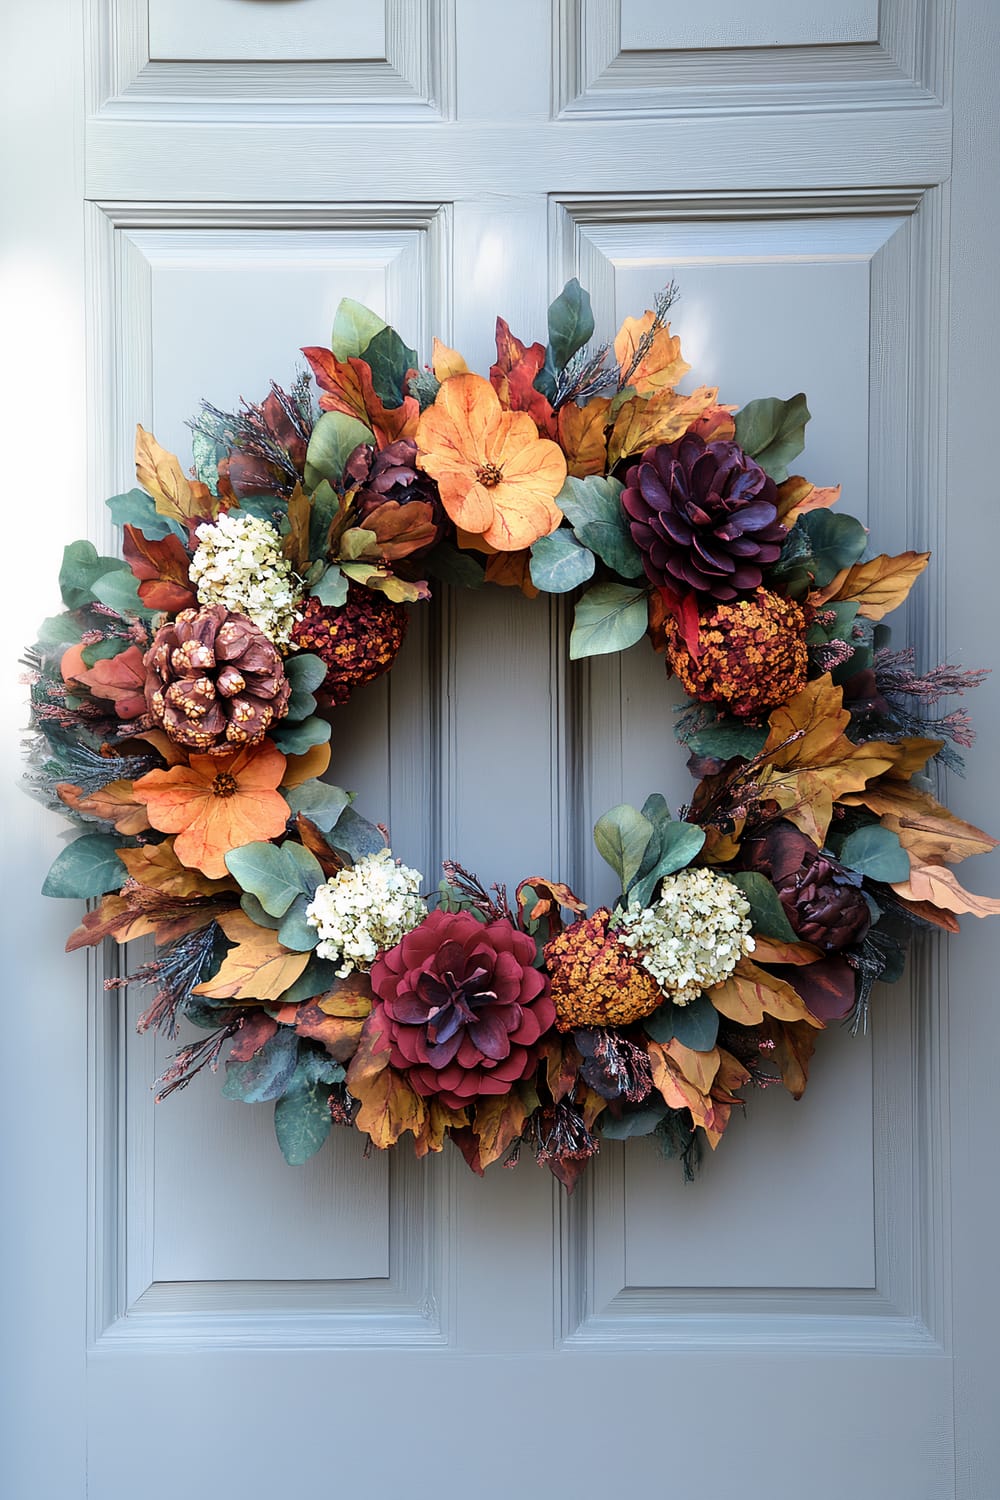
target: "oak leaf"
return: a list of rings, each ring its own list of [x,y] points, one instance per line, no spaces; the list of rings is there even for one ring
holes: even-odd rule
[[[973,855],[990,852],[999,842],[988,834],[953,814],[932,796],[907,783],[886,777],[856,793],[845,795],[843,800],[846,805],[866,807],[878,816],[883,826],[896,833],[903,847],[917,864],[955,864]]]
[[[371,1080],[360,1096],[349,1083],[350,1092],[361,1099],[361,1107],[355,1119],[357,1128],[368,1135],[376,1148],[385,1149],[393,1145],[408,1131],[419,1137],[422,1133],[427,1115],[427,1102],[410,1087],[403,1074],[387,1066]]]
[[[82,685],[95,696],[112,700],[116,716],[122,720],[133,719],[146,712],[145,689],[145,671],[142,653],[137,646],[130,646],[113,657],[100,659],[88,668],[83,653],[86,648],[81,645],[73,645],[60,658],[60,670],[66,684],[71,688]]]
[[[310,959],[309,952],[294,952],[281,945],[274,931],[257,925],[240,908],[219,916],[218,922],[228,940],[235,945],[226,955],[217,973],[210,979],[194,987],[193,993],[220,1000],[277,1000],[302,974]]]
[[[508,1094],[479,1100],[476,1105],[472,1121],[472,1128],[477,1138],[480,1163],[483,1169],[502,1156],[521,1134],[527,1119],[528,1111],[520,1092],[515,1088]]]
[[[442,1151],[447,1132],[468,1129],[468,1109],[454,1110],[433,1098],[426,1101],[426,1113],[423,1126],[419,1134],[415,1134],[414,1145],[415,1156],[422,1159],[429,1153],[438,1153]]]
[[[406,396],[398,408],[386,408],[373,386],[371,368],[362,358],[352,356],[342,363],[329,350],[318,347],[309,347],[302,350],[312,369],[320,390],[319,405],[323,411],[340,411],[361,421],[374,432],[379,450],[402,438],[414,436],[420,405],[414,397]]]
[[[127,836],[133,836],[150,828],[145,806],[132,800],[132,783],[128,780],[117,780],[94,792],[84,795],[79,787],[65,782],[57,783],[56,792],[62,802],[74,810],[113,824],[117,832]]]

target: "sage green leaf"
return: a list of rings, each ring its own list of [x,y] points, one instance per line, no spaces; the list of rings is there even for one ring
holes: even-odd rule
[[[285,672],[293,688],[288,703],[286,716],[282,723],[292,723],[306,719],[315,712],[317,705],[312,691],[324,682],[327,674],[327,666],[318,655],[311,653],[293,653],[285,660]]]
[[[325,606],[338,608],[346,604],[349,582],[346,576],[336,564],[326,568],[311,590],[311,595],[319,600]]]
[[[184,530],[175,520],[157,513],[153,497],[141,489],[136,488],[124,493],[110,497],[105,502],[115,523],[120,526],[131,524],[150,540],[161,540],[171,533],[184,538]]]
[[[655,825],[672,822],[672,815],[666,799],[659,793],[652,793],[647,798],[641,810],[644,816]]]
[[[878,824],[870,824],[856,830],[847,836],[840,849],[840,860],[853,870],[872,879],[888,884],[907,881],[910,875],[910,860],[895,832]]]
[[[281,919],[300,894],[310,897],[323,879],[322,870],[314,856],[302,846],[288,839],[282,847],[262,842],[256,842],[229,851],[225,856],[226,866],[243,889],[256,897],[267,914]]]
[[[287,948],[300,952],[309,951],[316,947],[320,939],[318,929],[307,922],[306,913],[311,900],[311,895],[299,894],[282,918],[278,933],[279,941]]]
[[[622,579],[638,578],[643,572],[642,557],[632,538],[627,519],[619,500],[624,486],[615,478],[592,475],[584,478],[568,477],[556,501],[570,523],[579,541],[596,553],[607,566]]]
[[[767,738],[767,729],[756,729],[730,722],[719,722],[696,732],[686,740],[688,748],[700,755],[711,756],[724,761],[737,755],[751,761],[761,751]]]
[[[86,899],[119,890],[127,877],[127,872],[115,850],[124,843],[120,834],[85,834],[72,842],[59,854],[48,871],[42,887],[42,894],[51,897]]]
[[[820,645],[837,639],[845,641],[849,640],[861,604],[857,600],[825,602],[816,613],[821,617],[810,624],[805,637],[806,643],[810,645]]]
[[[340,558],[351,562],[363,559],[377,565],[372,558],[364,556],[378,550],[378,535],[373,531],[363,528],[355,527],[345,531],[340,539],[339,552]]]
[[[146,606],[138,596],[139,581],[129,568],[118,567],[96,578],[92,586],[92,593],[95,600],[108,606],[121,614],[133,614],[149,619],[155,611]]]
[[[576,604],[574,623],[570,640],[570,658],[576,660],[593,655],[620,652],[635,644],[645,633],[648,621],[647,590],[615,583],[602,583],[591,587]]]
[[[255,895],[248,891],[243,891],[240,900],[240,906],[250,919],[259,926],[277,931],[281,924],[282,917],[273,916],[266,912]]]
[[[110,571],[119,570],[122,565],[119,558],[101,556],[89,540],[79,540],[65,546],[59,576],[59,584],[63,601],[68,609],[79,609],[93,600],[92,587],[95,581]]]
[[[225,446],[199,427],[195,427],[192,436],[192,457],[196,478],[207,487],[213,496],[218,496],[218,463],[228,456],[228,451]],[[151,536],[147,530],[146,535]]]
[[[630,885],[639,869],[645,852],[654,831],[652,823],[631,805],[621,804],[603,815],[594,826],[594,841],[600,855],[618,875],[624,892]]]
[[[408,347],[394,329],[386,326],[374,336],[366,347],[364,358],[371,368],[373,388],[386,407],[392,410],[400,406],[406,393],[406,379],[409,372],[419,368],[418,356],[414,350]]]
[[[288,535],[288,500],[283,496],[263,494],[243,496],[238,505],[229,511],[230,516],[247,516],[266,522],[277,530],[282,535]]]
[[[314,780],[287,790],[283,794],[293,814],[302,814],[324,833],[330,832],[345,809],[352,802],[354,794],[324,782]]]
[[[265,1102],[278,1097],[284,1093],[296,1069],[299,1040],[294,1030],[287,1026],[279,1026],[277,1031],[254,1056],[244,1062],[226,1062],[226,1078],[221,1091],[225,1097],[249,1103]]]
[[[808,565],[815,585],[821,588],[830,583],[838,572],[853,565],[861,559],[867,547],[868,535],[860,521],[850,515],[824,509],[805,513],[795,525],[807,534],[812,558]]]
[[[45,618],[37,631],[36,645],[50,652],[63,647],[80,642],[83,632],[82,628],[69,612]]]
[[[657,884],[662,878],[688,866],[700,851],[705,841],[704,829],[683,821],[673,821],[656,826],[659,843],[659,854],[655,866],[627,889],[630,903],[644,907],[649,905]]]
[[[304,474],[306,487],[311,493],[325,478],[333,487],[341,484],[347,459],[360,443],[374,444],[375,439],[371,429],[358,419],[342,412],[323,412],[319,418],[311,434],[307,450]]]
[[[788,464],[805,448],[804,429],[810,417],[804,393],[799,393],[788,400],[768,398],[747,403],[735,416],[736,442],[777,483],[783,483],[789,476]]]
[[[301,976],[281,996],[280,1004],[297,1004],[303,1001],[328,992],[334,988],[338,980],[336,964],[329,960],[313,957]]]
[[[532,581],[538,589],[551,594],[566,593],[585,582],[593,575],[595,567],[595,555],[578,541],[571,530],[561,527],[554,532],[537,540],[531,547],[530,570]]]
[[[481,588],[484,582],[484,569],[471,554],[459,550],[450,543],[442,542],[432,549],[422,560],[429,576],[456,587]]]
[[[354,861],[377,852],[386,847],[385,840],[377,827],[359,814],[351,807],[346,807],[332,830],[327,835],[327,840],[333,849]]]
[[[770,880],[760,872],[727,872],[726,877],[741,890],[750,904],[752,928],[754,932],[781,942],[797,943],[798,938],[789,922],[774,886]]]
[[[297,723],[289,724],[286,719],[270,728],[269,736],[274,744],[286,755],[303,754],[314,746],[326,742],[330,739],[331,727],[328,721],[313,715]]]
[[[350,358],[362,356],[372,339],[388,326],[378,314],[351,298],[343,298],[339,304],[335,313],[331,341],[331,351],[339,361],[344,362]]]
[[[556,371],[561,372],[573,355],[587,343],[593,335],[595,327],[590,296],[575,277],[570,279],[548,308],[548,341]]]
[[[683,1045],[695,1051],[704,1052],[710,1051],[716,1044],[719,1026],[719,1014],[712,1005],[708,997],[702,994],[687,1006],[680,1006],[668,1001],[642,1021],[643,1028],[652,1039],[664,1044],[675,1038]]]
[[[291,1165],[301,1165],[311,1158],[324,1144],[333,1126],[329,1103],[331,1089],[328,1084],[314,1083],[290,1088],[275,1104],[274,1123],[276,1138],[285,1161]]]
[[[604,1112],[600,1122],[600,1133],[603,1138],[611,1140],[623,1140],[652,1134],[667,1114],[667,1106],[662,1104],[627,1111],[617,1121]]]

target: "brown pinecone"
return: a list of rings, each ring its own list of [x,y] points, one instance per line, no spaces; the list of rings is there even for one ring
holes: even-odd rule
[[[242,614],[231,613],[221,604],[207,608],[185,610],[158,631],[144,659],[147,676],[145,692],[148,709],[172,740],[190,749],[213,755],[260,742],[271,725],[286,714],[291,690],[278,650],[252,621]]]

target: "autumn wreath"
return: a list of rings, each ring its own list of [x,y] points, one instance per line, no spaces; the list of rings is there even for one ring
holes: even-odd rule
[[[948,867],[996,842],[936,801],[926,771],[935,759],[954,767],[971,731],[962,709],[928,720],[933,705],[981,676],[946,665],[919,673],[911,649],[892,650],[882,620],[925,570],[928,554],[870,555],[865,527],[833,508],[839,494],[791,473],[809,415],[803,395],[724,407],[715,388],[677,389],[688,369],[666,317],[675,289],[597,348],[588,295],[572,280],[550,307],[547,343],[524,344],[498,319],[496,361],[485,379],[437,340],[429,369],[389,326],[354,302],[340,304],[330,348],[306,348],[309,374],[232,414],[206,405],[195,420],[192,477],[140,427],[136,488],[107,502],[122,531],[122,558],[100,556],[87,540],[67,546],[60,576],[64,612],[46,621],[31,652],[31,784],[83,829],[56,859],[43,888],[50,896],[95,899],[68,948],[153,935],[156,955],[129,977],[153,991],[140,1025],[175,1034],[182,1019],[208,1034],[181,1047],[158,1087],[163,1097],[225,1058],[227,1097],[274,1104],[277,1139],[289,1162],[305,1161],[336,1125],[356,1128],[382,1149],[411,1133],[419,1156],[454,1141],[474,1171],[527,1147],[569,1187],[604,1139],[652,1134],[690,1170],[703,1139],[715,1148],[744,1089],[777,1081],[801,1096],[817,1031],[835,1020],[864,1026],[874,982],[900,978],[906,937],[927,926],[957,930],[956,913],[1000,910],[963,890]],[[661,795],[604,814],[593,835],[621,882],[618,901],[590,912],[565,883],[531,874],[509,898],[451,861],[433,894],[327,776],[331,720],[353,692],[392,668],[412,607],[429,598],[433,583],[577,595],[570,656],[624,651],[646,635],[692,700],[676,724],[697,785],[675,817]]]

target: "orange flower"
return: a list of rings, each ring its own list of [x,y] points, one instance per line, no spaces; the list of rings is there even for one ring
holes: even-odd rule
[[[277,790],[286,770],[286,758],[268,739],[229,756],[190,755],[187,763],[149,772],[133,784],[134,800],[145,804],[151,826],[163,832],[177,834],[173,850],[183,865],[200,870],[214,880],[228,875],[224,857],[229,850],[257,841],[268,841],[281,834],[292,811]]]
[[[535,423],[526,412],[504,410],[490,382],[475,374],[457,374],[443,381],[434,404],[422,413],[417,428],[418,464],[437,481],[444,509],[458,527],[480,536],[498,551],[518,551],[555,529],[563,517],[554,501],[567,476],[566,459],[556,443],[539,437]]]

